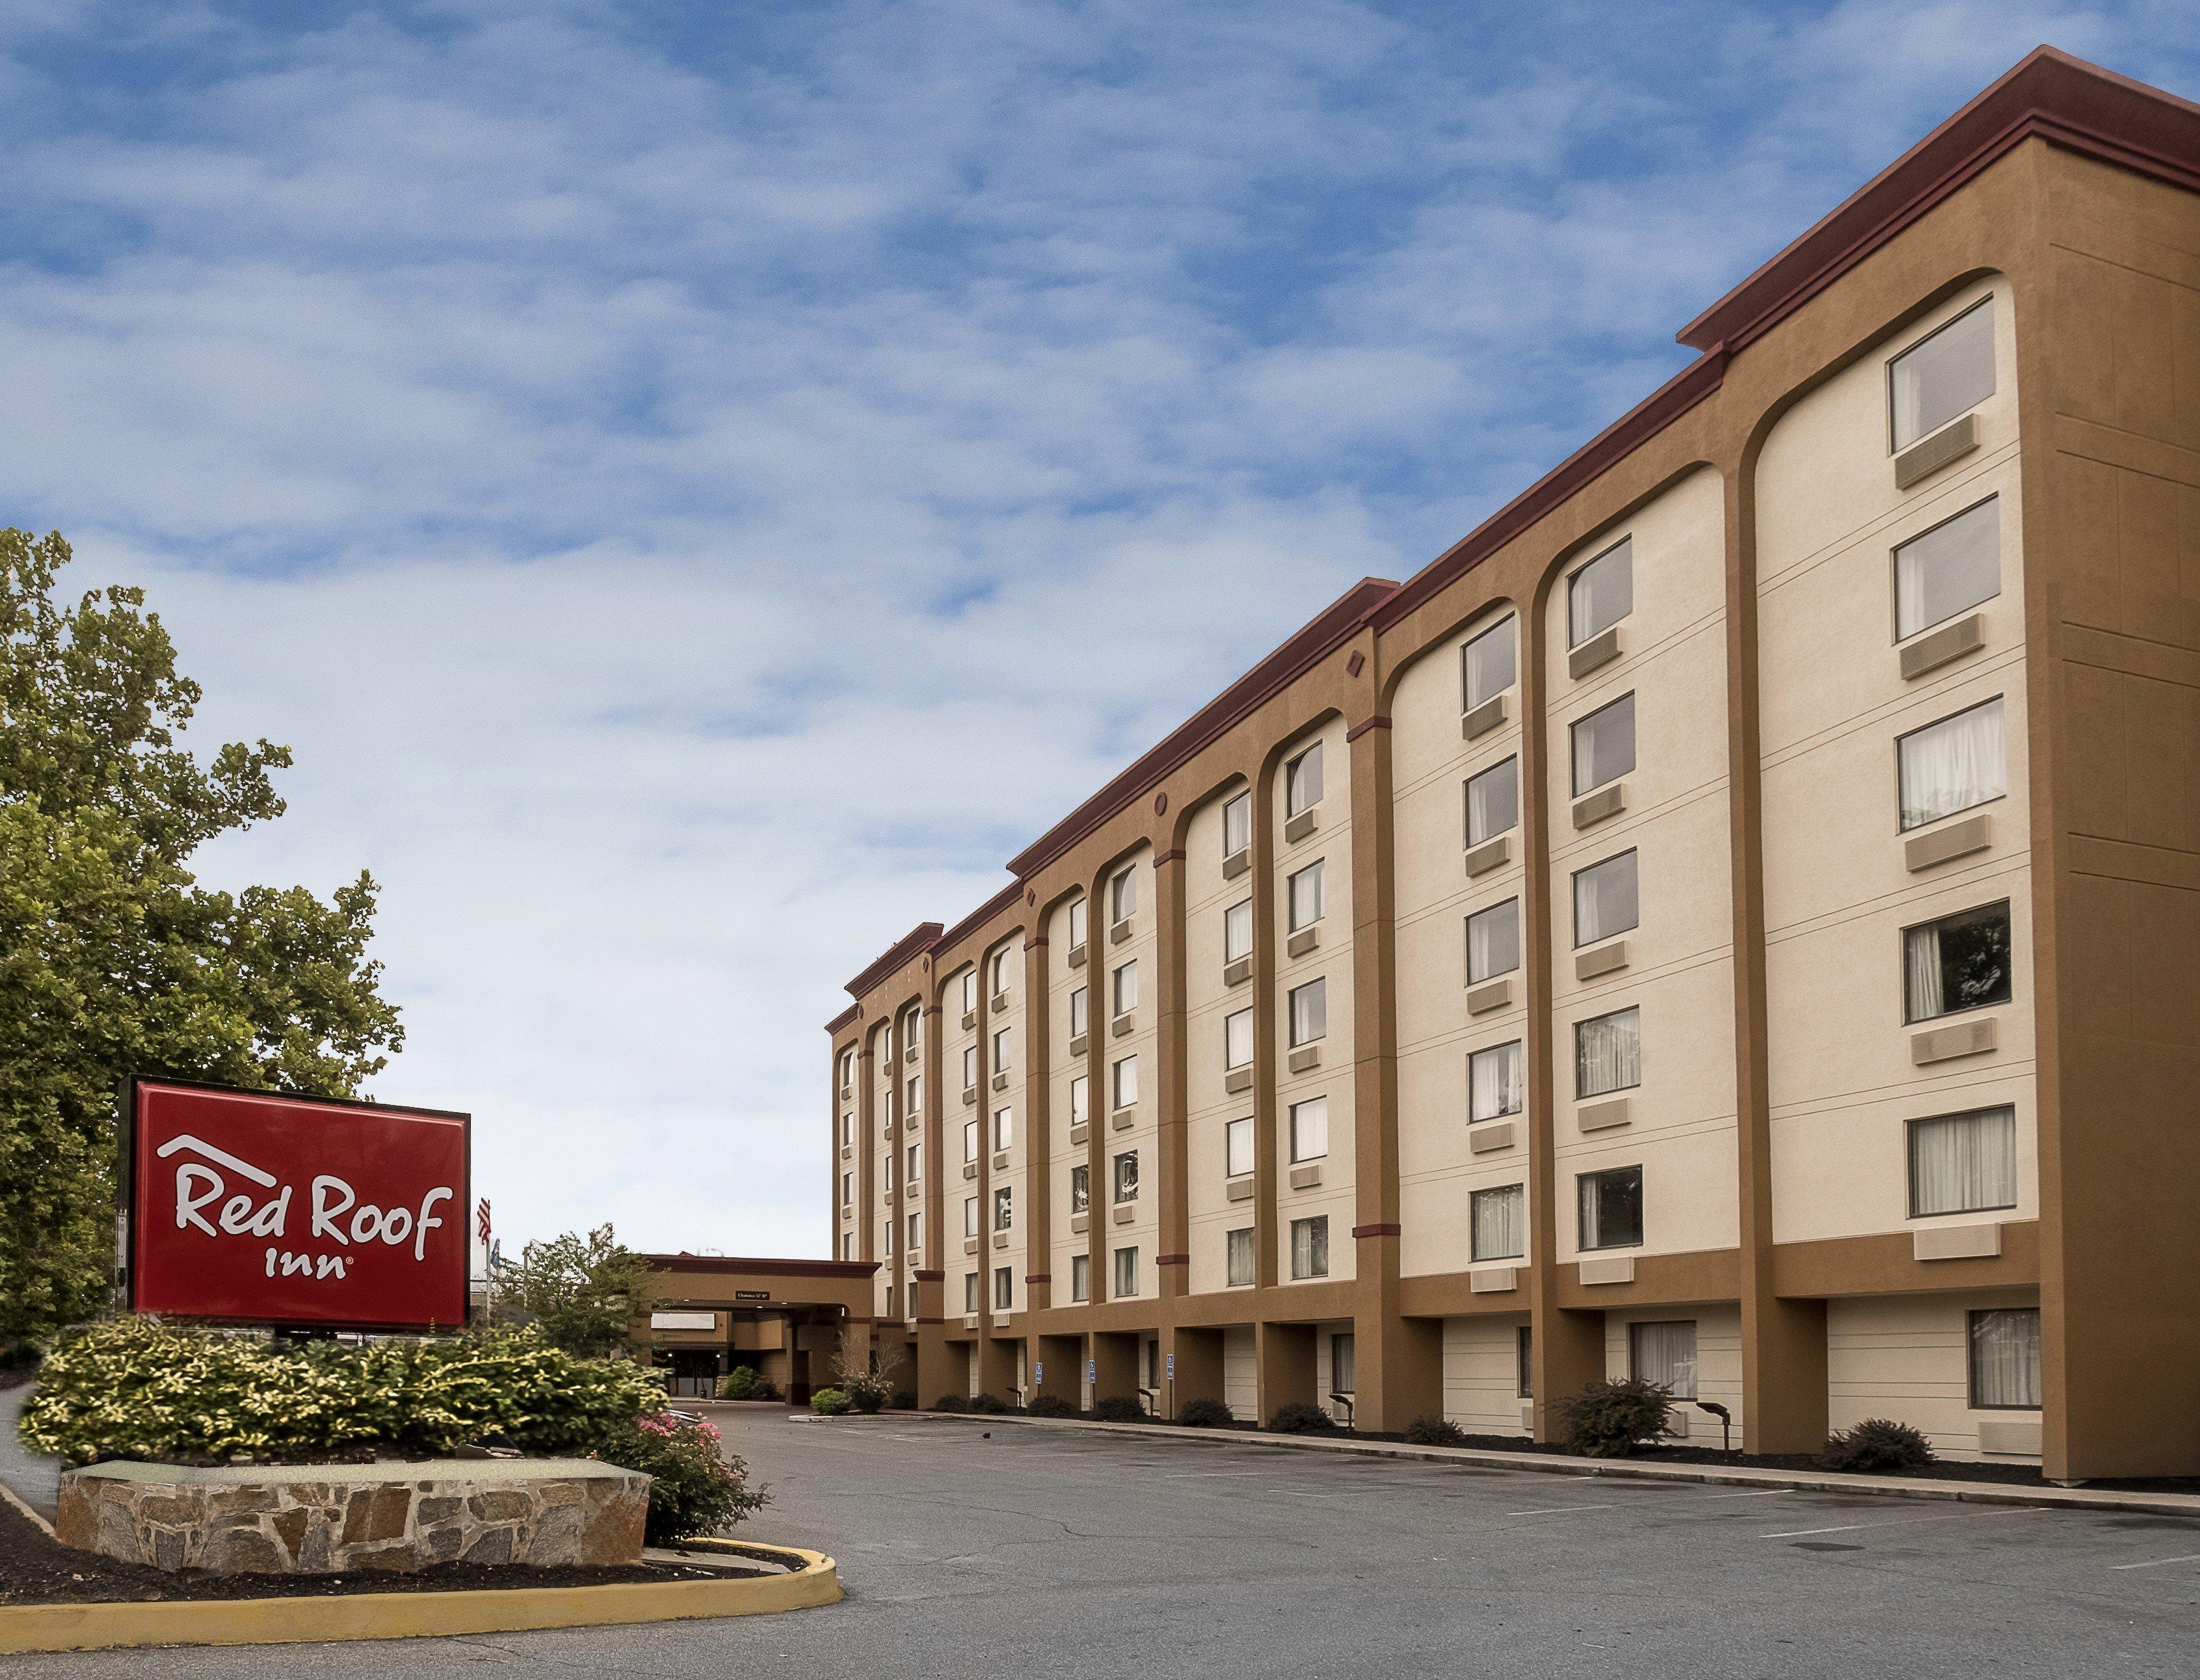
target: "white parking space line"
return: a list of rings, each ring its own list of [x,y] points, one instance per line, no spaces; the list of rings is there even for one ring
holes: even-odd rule
[[[2112,1571],[2121,1571],[2149,1569],[2183,1563],[2200,1562],[2200,1553],[2177,1557],[2109,1566]]]
[[[1958,1520],[1986,1519],[1995,1517],[2045,1513],[2053,1507],[2039,1507],[1995,1511],[1960,1513],[1946,1516],[1834,1525],[1801,1531],[1782,1531],[1759,1537],[1768,1538],[1788,1538],[1897,1526],[1907,1526]]]
[[[1768,1490],[1723,1495],[1701,1495],[1652,1496],[1561,1507],[1542,1507],[1504,1513],[1509,1517],[1553,1514],[1594,1510],[1622,1510],[1647,1504],[1678,1503],[1700,1504],[1735,1500],[1778,1497],[1790,1490]]]
[[[1245,1478],[1264,1476],[1273,1472],[1263,1470],[1247,1470],[1243,1471],[1218,1471],[1181,1472],[1167,1472],[1158,1479]]]

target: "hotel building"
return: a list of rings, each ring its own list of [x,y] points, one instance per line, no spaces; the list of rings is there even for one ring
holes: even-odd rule
[[[1595,1376],[1638,1373],[1671,1385],[1676,1431],[1717,1443],[1717,1402],[1751,1451],[1799,1452],[1871,1415],[1913,1422],[1945,1457],[2040,1462],[2055,1478],[2200,1473],[2200,108],[2041,49],[1682,330],[1693,363],[1410,580],[1361,582],[1009,864],[1012,884],[952,928],[924,923],[857,976],[830,1033],[834,1257],[874,1262],[870,1333],[910,1355],[911,1388],[1091,1400],[1139,1392],[1163,1416],[1212,1396],[1247,1419],[1308,1402],[1382,1430],[1438,1414],[1477,1433],[1558,1437],[1557,1402]]]

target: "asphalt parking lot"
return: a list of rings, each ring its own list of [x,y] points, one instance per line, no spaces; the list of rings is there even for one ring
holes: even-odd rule
[[[2190,1677],[2200,1671],[2200,1523],[2181,1519],[1629,1482],[950,1421],[802,1423],[779,1414],[745,1414],[728,1431],[778,1501],[745,1535],[825,1548],[840,1559],[850,1597],[834,1607],[746,1620],[374,1644],[1,1659],[0,1672],[140,1677],[336,1676],[431,1680],[492,1667],[571,1676],[992,1677],[1481,1675],[1688,1677]]]

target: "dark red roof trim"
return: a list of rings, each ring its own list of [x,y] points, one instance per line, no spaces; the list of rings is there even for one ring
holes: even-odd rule
[[[876,984],[891,975],[911,960],[934,947],[943,929],[938,922],[927,922],[919,925],[890,947],[881,957],[848,983],[846,990],[860,999]]]

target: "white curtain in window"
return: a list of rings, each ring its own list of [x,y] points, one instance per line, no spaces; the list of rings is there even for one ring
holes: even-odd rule
[[[1467,781],[1467,843],[1471,847],[1512,829],[1518,822],[1518,761],[1511,758]]]
[[[1229,1232],[1227,1237],[1228,1284],[1232,1286],[1252,1285],[1255,1280],[1254,1232],[1249,1227]]]
[[[1254,1012],[1249,1009],[1236,1012],[1225,1019],[1225,1052],[1226,1068],[1232,1070],[1250,1064],[1254,1055]]]
[[[1115,1063],[1113,1068],[1114,1091],[1114,1105],[1118,1109],[1127,1107],[1135,1103],[1138,1097],[1138,1061],[1135,1056],[1122,1058]]]
[[[1512,687],[1515,678],[1514,621],[1510,616],[1477,636],[1464,647],[1466,709],[1471,710]]]
[[[1519,964],[1518,900],[1512,899],[1467,918],[1469,983],[1477,983],[1516,970]]]
[[[1290,1044],[1295,1047],[1311,1043],[1325,1036],[1325,981],[1319,979],[1295,989],[1290,993]]]
[[[1518,1258],[1524,1254],[1524,1197],[1522,1185],[1514,1185],[1474,1191],[1471,1203],[1472,1254],[1476,1261]]]
[[[1633,929],[1638,925],[1636,854],[1631,851],[1576,873],[1574,878],[1577,945],[1590,945]]]
[[[1291,1157],[1295,1162],[1324,1157],[1327,1154],[1326,1098],[1315,1098],[1292,1105],[1290,1113]]]
[[[1569,583],[1569,646],[1576,646],[1631,613],[1631,539],[1624,539],[1574,574]]]
[[[1521,1108],[1521,1045],[1516,1041],[1475,1053],[1470,1059],[1470,1118],[1477,1121],[1517,1113]]]
[[[1678,1399],[1694,1399],[1698,1394],[1697,1324],[1691,1321],[1637,1323],[1630,1326],[1630,1350],[1634,1377],[1665,1386]]]
[[[2016,1202],[2015,1109],[2004,1108],[1914,1121],[1910,1128],[1912,1215],[1919,1216],[2012,1207]]]
[[[1891,364],[1894,448],[1899,450],[1987,399],[1996,389],[1992,299],[1988,299],[1933,333]]]
[[[1972,1402],[1981,1407],[2036,1408],[2040,1406],[2040,1318],[2036,1308],[1975,1311],[1970,1320]]]
[[[2002,700],[1998,698],[1902,737],[1899,746],[1901,826],[1905,830],[2003,796],[2007,792]]]
[[[1938,925],[1928,925],[1908,930],[1905,935],[1905,962],[1909,1019],[1914,1021],[1933,1018],[1945,1012],[1941,981],[1943,970]]]
[[[1238,1177],[1251,1174],[1254,1169],[1254,1127],[1251,1119],[1241,1119],[1229,1122],[1226,1129],[1226,1174],[1231,1177]]]
[[[1252,902],[1249,899],[1230,907],[1225,916],[1225,960],[1232,962],[1251,955],[1254,927]]]
[[[1633,771],[1635,763],[1634,695],[1630,694],[1575,723],[1571,728],[1573,793],[1577,798]]]
[[[1991,497],[1896,548],[1897,640],[1907,638],[1996,596],[1999,592],[1999,525],[1998,500]]]
[[[1641,1076],[1639,1010],[1632,1009],[1578,1023],[1576,1030],[1577,1057],[1577,1096],[1587,1097],[1639,1086]]]

